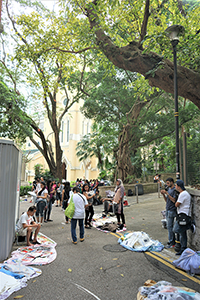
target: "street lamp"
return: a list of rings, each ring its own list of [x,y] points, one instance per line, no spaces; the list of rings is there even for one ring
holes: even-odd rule
[[[174,90],[175,110],[175,122],[176,142],[176,178],[177,180],[180,179],[180,171],[179,152],[179,127],[178,114],[179,116],[178,109],[178,95],[177,76],[177,62],[176,51],[176,47],[179,42],[179,36],[183,35],[185,30],[183,26],[179,25],[173,25],[169,27],[165,30],[165,31],[168,37],[170,38],[173,49],[174,67]]]

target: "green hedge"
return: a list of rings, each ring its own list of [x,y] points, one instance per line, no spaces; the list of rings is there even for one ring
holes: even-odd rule
[[[28,194],[28,192],[32,190],[32,186],[21,186],[20,189],[20,196],[23,196]]]

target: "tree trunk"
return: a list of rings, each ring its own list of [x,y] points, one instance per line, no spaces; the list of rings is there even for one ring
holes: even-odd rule
[[[133,167],[130,160],[129,143],[130,138],[129,133],[130,126],[129,125],[125,125],[127,126],[124,126],[123,130],[120,134],[118,138],[119,144],[118,156],[117,163],[116,176],[122,180],[124,182],[128,175],[133,175],[134,168]]]
[[[174,67],[173,63],[167,59],[164,59],[156,53],[152,52],[143,54],[139,43],[134,41],[123,47],[116,46],[100,27],[98,21],[98,17],[93,6],[87,9],[87,15],[89,19],[90,25],[95,31],[98,45],[107,58],[116,66],[125,70],[142,74],[145,78],[149,80],[149,84],[153,87],[157,87],[169,93],[174,93]],[[178,95],[190,100],[200,109],[200,74],[193,70],[181,66],[177,66]],[[96,4],[97,0],[92,2]]]

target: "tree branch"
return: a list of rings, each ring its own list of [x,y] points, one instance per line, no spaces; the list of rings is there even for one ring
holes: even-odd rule
[[[148,19],[150,15],[149,10],[149,8],[150,0],[146,0],[145,7],[144,16],[141,29],[140,38],[139,44],[139,48],[143,48],[141,46],[141,43],[146,35],[147,29]]]

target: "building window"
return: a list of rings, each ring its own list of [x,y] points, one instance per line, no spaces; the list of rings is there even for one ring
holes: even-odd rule
[[[87,126],[87,134],[89,134],[90,130],[90,125],[88,121]]]
[[[64,125],[64,121],[61,122],[61,126],[60,139],[61,143],[63,143],[63,137]]]
[[[83,136],[85,132],[84,131],[84,121],[82,121],[82,134]]]
[[[67,141],[66,141],[68,144],[69,140],[69,133],[70,135],[69,127],[70,123],[69,125],[69,120],[67,120],[67,131],[66,131],[67,133],[66,137]]]

